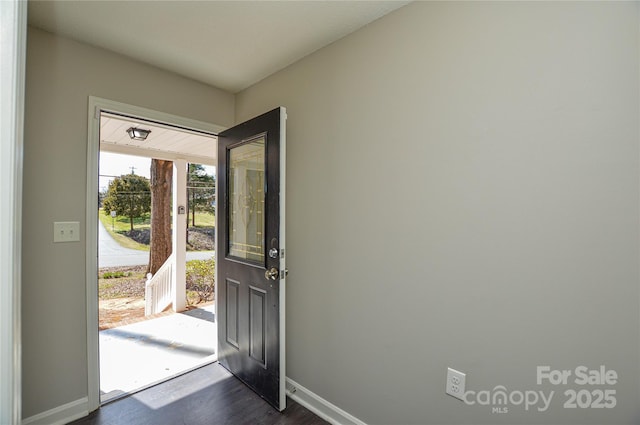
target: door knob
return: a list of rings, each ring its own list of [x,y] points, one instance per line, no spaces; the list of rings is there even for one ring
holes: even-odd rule
[[[277,280],[279,275],[279,273],[278,269],[272,267],[272,268],[265,271],[265,278],[268,280]]]

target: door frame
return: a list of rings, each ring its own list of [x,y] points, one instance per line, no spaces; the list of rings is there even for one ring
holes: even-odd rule
[[[98,273],[98,183],[100,140],[100,115],[101,111],[121,114],[146,120],[154,121],[168,125],[204,132],[216,134],[226,129],[225,127],[150,109],[92,96],[88,98],[88,125],[86,211],[85,224],[86,268],[87,340],[87,365],[88,411],[92,412],[100,407],[99,366],[99,334]]]
[[[0,299],[0,388],[0,423],[19,423],[21,419],[21,329],[20,324],[21,306],[20,302],[21,284],[21,233],[23,146],[27,22],[27,2],[15,0],[8,2],[0,2],[0,21],[4,36],[0,41],[0,49],[2,56],[0,102],[1,113],[0,118],[0,131],[3,142],[0,148],[0,197],[3,207],[0,211]]]

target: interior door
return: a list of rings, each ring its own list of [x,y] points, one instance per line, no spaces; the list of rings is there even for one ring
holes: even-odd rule
[[[217,247],[217,275],[216,286],[218,333],[218,359],[221,364],[280,411],[286,407],[285,384],[285,231],[284,225],[285,177],[285,131],[286,109],[278,108],[225,131],[218,135],[218,156]]]

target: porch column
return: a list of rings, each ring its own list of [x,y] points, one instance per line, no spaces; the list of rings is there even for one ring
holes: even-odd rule
[[[181,159],[173,161],[172,216],[172,240],[173,254],[175,257],[175,264],[172,270],[173,296],[173,308],[175,312],[180,312],[186,310],[186,240],[187,218],[186,214],[187,198],[187,162]]]

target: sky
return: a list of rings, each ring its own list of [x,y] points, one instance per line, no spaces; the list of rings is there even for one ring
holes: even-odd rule
[[[102,191],[107,189],[109,183],[115,176],[119,176],[125,174],[130,174],[132,171],[132,166],[134,174],[150,178],[150,167],[151,159],[146,157],[142,157],[119,154],[107,152],[100,152],[99,177],[99,190]],[[208,174],[215,174],[215,166],[204,166]]]

